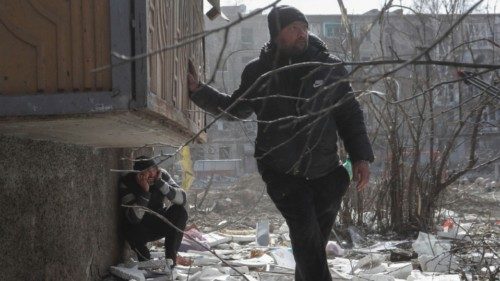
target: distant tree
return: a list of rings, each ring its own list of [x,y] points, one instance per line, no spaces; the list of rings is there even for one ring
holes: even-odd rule
[[[446,188],[468,172],[485,163],[498,160],[498,152],[479,158],[478,149],[484,124],[482,117],[486,109],[494,105],[498,98],[486,92],[466,86],[456,74],[457,67],[439,65],[442,61],[478,63],[498,61],[498,46],[494,41],[496,15],[463,17],[464,13],[470,12],[470,1],[444,1],[436,0],[416,1],[413,7],[393,6],[391,0],[371,22],[358,27],[359,33],[352,32],[352,25],[341,0],[337,0],[343,12],[342,18],[346,30],[345,51],[353,61],[359,61],[369,31],[373,42],[378,40],[378,46],[370,48],[370,57],[388,60],[411,60],[419,56],[428,63],[424,65],[410,63],[402,69],[392,65],[373,66],[370,70],[353,68],[351,79],[362,93],[361,99],[366,105],[370,129],[372,133],[374,146],[379,152],[377,161],[385,163],[377,181],[378,186],[363,198],[354,192],[346,201],[342,218],[347,221],[354,215],[358,224],[370,223],[363,219],[363,212],[375,211],[379,226],[398,232],[414,229],[429,230],[434,224],[433,220],[439,197]],[[488,82],[497,74],[487,69],[476,68]],[[460,148],[463,152],[458,161],[452,162],[451,158]],[[409,11],[403,15],[403,10],[387,12],[392,6]]]

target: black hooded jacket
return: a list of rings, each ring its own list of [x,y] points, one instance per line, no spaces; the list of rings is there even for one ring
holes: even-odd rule
[[[341,137],[352,161],[364,160],[373,161],[373,153],[364,122],[362,111],[349,83],[341,80],[347,76],[347,70],[341,65],[341,61],[328,53],[326,45],[318,38],[310,33],[308,48],[304,53],[295,57],[288,57],[277,54],[276,47],[269,43],[264,46],[259,57],[248,63],[242,73],[240,87],[231,96],[220,93],[209,85],[203,85],[201,89],[190,94],[191,99],[200,107],[213,114],[218,114],[224,111],[226,119],[233,120],[240,118],[247,118],[254,112],[259,120],[255,149],[255,156],[258,162],[265,167],[280,172],[312,179],[320,177],[334,170],[339,164],[339,157],[337,153],[337,133]],[[288,68],[269,75],[268,71],[284,66]],[[317,62],[318,65],[300,66],[300,63]],[[318,63],[332,64],[326,66]],[[264,73],[268,74],[259,79]]]

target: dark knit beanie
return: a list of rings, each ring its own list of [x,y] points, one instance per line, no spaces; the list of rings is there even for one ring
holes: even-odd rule
[[[308,25],[308,22],[305,16],[302,12],[295,8],[287,5],[283,5],[281,6],[277,6],[272,9],[268,15],[267,20],[268,18],[268,26],[271,40],[277,36],[281,30],[290,24],[295,21],[300,21],[304,22]]]
[[[149,158],[149,157],[144,156],[140,156],[136,158],[134,162],[133,169],[136,171],[143,171],[147,169],[157,165],[157,164],[154,160]]]

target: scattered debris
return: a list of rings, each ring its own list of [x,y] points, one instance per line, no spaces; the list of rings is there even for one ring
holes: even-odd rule
[[[122,265],[117,265],[119,266],[111,266],[110,268],[110,272],[114,275],[121,278],[126,280],[130,280],[132,279],[138,281],[144,281],[146,280],[144,274],[147,273],[143,270],[140,270],[136,268],[127,268]]]
[[[385,256],[380,254],[369,254],[358,261],[356,265],[353,269],[355,272],[358,270],[364,271],[365,273],[369,273],[373,274],[383,272],[386,270],[382,264],[382,262],[386,260]]]
[[[122,279],[129,280],[144,281],[152,279],[157,280],[170,280],[176,277],[173,273],[171,269],[173,263],[171,259],[162,259],[155,259],[147,261],[137,262],[130,262],[116,266],[110,266],[110,272],[114,275]]]
[[[407,281],[460,281],[460,275],[456,274],[446,274],[426,273],[422,273],[421,271],[417,270],[413,270],[410,275],[407,279]]]
[[[326,252],[327,256],[331,256],[340,257],[345,255],[345,250],[336,242],[332,241],[328,241],[327,245],[326,246]]]
[[[256,232],[256,241],[257,245],[262,246],[268,246],[270,241],[269,228],[269,220],[262,220],[257,223]]]
[[[206,249],[206,248],[210,248],[210,244],[206,237],[203,237],[203,234],[194,224],[186,228],[185,232],[191,237],[195,239],[198,243],[196,243],[190,239],[187,238],[187,236],[184,236],[180,246],[179,250],[185,252],[189,250],[195,250],[202,251]],[[202,244],[203,246],[199,245]]]
[[[206,197],[207,202],[215,202],[217,207],[212,210],[195,210],[191,220],[193,224],[186,230],[188,234],[206,247],[201,247],[184,237],[176,266],[168,276],[169,268],[163,253],[163,243],[151,243],[153,261],[146,263],[132,263],[111,267],[110,272],[123,279],[148,280],[233,281],[239,280],[294,281],[295,260],[292,253],[288,227],[281,216],[265,193],[253,192],[263,187],[250,178],[244,183],[248,185],[245,194],[252,194],[253,199],[263,198],[252,206],[236,188],[213,189]],[[500,229],[499,216],[486,216],[480,214],[446,210],[442,209],[436,215],[439,220],[435,231],[431,233],[420,232],[417,239],[402,240],[393,234],[391,241],[385,241],[390,235],[383,236],[365,235],[362,231],[370,229],[369,225],[362,229],[350,226],[344,236],[348,235],[352,243],[348,248],[345,242],[337,237],[331,236],[335,241],[329,241],[325,248],[331,273],[334,280],[420,281],[497,280],[500,272],[499,241]],[[470,184],[473,195],[456,192],[448,198],[456,199],[465,198],[480,206],[474,199],[476,194],[493,197],[485,190],[493,183],[484,179],[479,179]],[[368,221],[374,214],[365,213]],[[224,263],[210,251],[215,253],[227,263]],[[461,207],[468,208],[465,200]],[[487,207],[495,206],[491,201]],[[164,279],[169,276],[174,279]]]
[[[271,251],[270,254],[274,259],[276,265],[280,267],[292,270],[296,269],[295,268],[295,261],[292,252],[291,248],[278,248]]]
[[[369,243],[366,238],[362,235],[360,230],[354,226],[349,226],[348,229],[349,235],[350,233],[351,240],[354,245],[354,247],[359,248],[365,246]]]
[[[402,249],[399,249],[397,248],[395,249],[390,250],[390,255],[389,259],[392,263],[393,262],[410,261],[418,256],[414,252]]]

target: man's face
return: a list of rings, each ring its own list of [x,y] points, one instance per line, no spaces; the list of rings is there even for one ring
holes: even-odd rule
[[[300,21],[294,21],[281,30],[276,38],[276,42],[278,49],[288,55],[297,55],[303,53],[306,49],[308,45],[308,24],[304,22]]]
[[[152,167],[139,173],[140,176],[142,176],[146,177],[149,185],[152,185],[157,179],[159,175],[159,171],[158,167],[154,166],[155,167]]]

